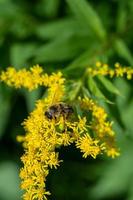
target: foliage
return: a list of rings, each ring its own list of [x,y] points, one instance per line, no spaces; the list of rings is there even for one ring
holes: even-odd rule
[[[60,169],[48,176],[47,186],[52,193],[51,199],[98,199],[125,199],[130,200],[133,198],[132,181],[133,169],[132,171],[133,134],[132,119],[133,113],[132,80],[128,80],[124,77],[110,79],[110,77],[92,77],[87,72],[88,68],[94,68],[97,61],[104,63],[108,63],[111,69],[114,69],[114,63],[118,62],[125,66],[133,66],[132,48],[133,8],[133,1],[119,0],[102,1],[72,0],[42,0],[36,1],[0,0],[0,47],[1,69],[5,69],[8,66],[14,66],[16,69],[27,68],[37,63],[43,66],[47,73],[61,71],[68,81],[67,86],[68,94],[65,98],[70,101],[74,101],[80,93],[84,96],[91,97],[100,102],[107,110],[110,118],[114,121],[114,129],[117,133],[117,137],[118,145],[121,150],[121,156],[113,161],[103,157],[96,160],[87,159],[83,160],[77,150],[71,147],[66,150],[62,147],[60,151],[61,158],[65,161],[61,165]],[[20,125],[29,112],[33,110],[35,103],[42,95],[46,96],[46,92],[41,88],[36,91],[28,92],[23,89],[16,91],[1,84],[0,87],[0,150],[0,177],[1,181],[0,188],[0,200],[16,200],[21,198],[16,183],[18,180],[15,173],[21,164],[19,159],[23,151],[20,146],[16,141],[16,135],[21,134],[24,132]],[[8,192],[4,192],[4,183],[6,178],[10,184],[6,186]]]

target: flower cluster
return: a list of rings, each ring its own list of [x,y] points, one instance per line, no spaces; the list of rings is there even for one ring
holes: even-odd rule
[[[88,69],[88,73],[93,76],[99,75],[103,75],[104,76],[109,75],[111,78],[116,76],[117,77],[123,77],[125,75],[129,80],[133,78],[133,68],[129,67],[123,67],[118,63],[116,63],[114,67],[116,68],[111,68],[107,65],[109,64],[102,64],[101,62],[97,62],[96,64],[96,68],[91,68],[89,67]]]
[[[6,71],[2,71],[2,72],[0,75],[0,80],[4,82],[9,86],[16,87],[14,88],[19,88],[24,87],[31,91],[38,88],[38,86],[44,86],[49,87],[54,83],[59,81],[63,83],[64,81],[64,79],[59,77],[63,76],[62,75],[60,72],[56,74],[54,73],[50,76],[49,77],[47,73],[43,73],[43,68],[38,65],[36,65],[32,67],[31,66],[30,70],[26,70],[25,68],[17,71],[16,69],[12,67],[8,67]]]
[[[92,99],[84,98],[85,99],[80,99],[81,107],[82,108],[86,110],[91,111],[92,115],[92,120],[91,120],[89,128],[93,131],[94,134],[96,139],[102,143],[103,150],[107,153],[107,155],[112,157],[113,158],[120,155],[116,147],[115,146],[115,141],[114,135],[115,137],[115,133],[112,129],[112,122],[107,121],[107,114],[104,109],[100,106],[97,105]]]
[[[50,192],[46,190],[46,179],[48,175],[51,168],[57,168],[60,164],[63,161],[59,159],[59,154],[58,149],[62,146],[66,146],[71,145],[73,142],[77,148],[83,153],[83,157],[85,158],[89,156],[96,158],[100,154],[105,153],[109,156],[113,158],[120,154],[115,146],[115,134],[112,129],[112,123],[107,121],[107,114],[104,109],[96,104],[93,100],[86,98],[79,98],[78,103],[83,113],[83,117],[77,115],[75,111],[71,116],[67,117],[63,114],[59,113],[57,116],[50,119],[45,114],[49,109],[52,105],[57,105],[62,102],[65,94],[65,80],[60,72],[56,74],[49,75],[45,73],[43,73],[43,69],[37,65],[30,69],[30,71],[25,69],[17,71],[13,68],[8,68],[6,72],[2,72],[0,79],[9,85],[17,88],[24,87],[30,90],[37,88],[39,86],[43,86],[47,87],[47,96],[37,101],[35,110],[30,114],[28,118],[24,120],[23,125],[26,132],[26,136],[17,136],[18,141],[22,142],[25,150],[25,152],[21,159],[24,165],[20,172],[20,176],[22,180],[21,187],[25,192],[23,196],[23,200],[31,200],[35,199],[40,200],[47,199],[47,195],[50,195]],[[88,116],[91,112],[91,117],[88,121]],[[85,109],[86,113],[84,113]]]

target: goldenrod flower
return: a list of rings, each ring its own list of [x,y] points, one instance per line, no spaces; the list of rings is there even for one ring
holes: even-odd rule
[[[117,148],[109,148],[111,149],[107,150],[107,155],[113,158],[115,158],[115,157],[120,155],[120,153],[115,149]]]
[[[84,136],[79,138],[79,140],[77,140],[76,145],[76,147],[80,149],[83,154],[83,157],[86,158],[88,156],[93,156],[91,157],[96,158],[96,156],[100,154],[102,149],[98,143],[100,142],[97,140],[92,139],[90,136],[90,135],[87,134],[85,135]]]
[[[25,192],[23,196],[23,200],[33,200],[35,199],[40,200],[47,199],[47,195],[50,195],[50,192],[46,190],[45,182],[51,168],[57,168],[60,164],[62,162],[59,158],[58,148],[62,146],[67,146],[73,143],[83,154],[84,159],[88,156],[95,158],[100,154],[105,152],[109,156],[114,157],[120,155],[115,145],[115,140],[114,138],[115,134],[112,128],[112,122],[107,121],[107,114],[103,108],[99,106],[91,99],[85,98],[83,99],[79,98],[80,105],[81,109],[88,111],[92,113],[92,117],[88,122],[87,114],[82,117],[74,113],[72,117],[67,118],[60,114],[56,118],[48,119],[44,112],[48,111],[48,108],[53,105],[57,105],[64,100],[63,99],[65,92],[65,80],[62,76],[61,72],[55,73],[51,75],[45,74],[40,66],[37,65],[32,67],[29,71],[25,69],[17,71],[11,67],[6,70],[6,72],[2,72],[0,76],[1,81],[5,82],[10,86],[14,86],[15,88],[19,88],[24,87],[30,90],[36,89],[40,86],[47,87],[47,97],[41,99],[36,102],[36,107],[34,111],[30,114],[28,118],[24,120],[23,125],[26,132],[26,136],[17,136],[18,141],[23,142],[25,152],[21,159],[24,165],[20,172],[20,176],[22,180],[21,187]],[[109,66],[105,65],[103,70],[107,70]],[[102,65],[97,64],[98,69]],[[104,74],[105,72],[101,72]]]
[[[112,157],[114,156],[110,153],[107,152],[111,151],[109,150],[113,148],[116,153],[115,152],[114,157],[119,155],[119,152],[115,146],[115,140],[114,138],[115,134],[113,130],[112,129],[112,122],[107,121],[107,114],[103,108],[99,106],[93,101],[92,100],[87,98],[81,99],[79,98],[82,109],[84,109],[92,112],[92,121],[90,122],[90,126],[89,126],[91,130],[93,130],[94,133],[96,138],[101,142],[105,144],[104,145],[105,148],[101,150],[104,150],[107,154],[107,155]]]
[[[102,75],[107,76],[108,74],[111,78],[116,76],[117,77],[121,77],[126,76],[126,78],[130,80],[131,79],[133,78],[133,68],[131,67],[125,67],[127,66],[122,67],[119,63],[115,63],[115,64],[114,68],[110,68],[107,64],[103,64],[100,62],[96,62],[96,68],[91,68],[89,67],[88,69],[88,73],[92,76]]]
[[[24,87],[30,90],[30,91],[38,88],[38,86],[42,86],[49,87],[52,85],[56,86],[57,84],[58,86],[64,83],[64,78],[61,78],[62,76],[61,72],[60,72],[56,74],[54,73],[50,76],[47,75],[49,74],[43,73],[42,74],[43,70],[39,65],[36,65],[32,67],[31,66],[30,70],[22,69],[18,71],[14,68],[12,67],[8,67],[6,71],[2,71],[1,75],[0,76],[0,80],[4,82],[9,86],[14,86],[12,87],[19,88]]]

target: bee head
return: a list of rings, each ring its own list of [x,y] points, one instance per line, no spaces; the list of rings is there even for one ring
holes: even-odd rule
[[[48,119],[53,119],[53,117],[52,112],[51,114],[48,110],[47,112],[46,110],[45,115]]]

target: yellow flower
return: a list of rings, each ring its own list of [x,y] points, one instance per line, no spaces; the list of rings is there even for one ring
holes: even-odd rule
[[[39,86],[51,87],[51,89],[53,88],[50,86],[54,85],[54,87],[61,86],[64,82],[64,80],[66,79],[62,78],[62,74],[63,73],[59,72],[56,74],[54,73],[50,76],[47,75],[49,74],[43,73],[43,68],[38,65],[36,65],[32,67],[31,66],[30,70],[22,69],[18,71],[16,71],[16,69],[12,67],[8,67],[6,71],[2,71],[1,75],[0,76],[0,80],[6,83],[7,85],[12,86],[16,88],[19,88],[24,87],[30,90],[30,91],[38,88],[38,86]]]
[[[92,121],[91,121],[89,126],[91,130],[95,133],[95,137],[101,142],[105,144],[104,149],[104,150],[107,154],[107,155],[112,157],[110,153],[108,153],[110,149],[114,148],[115,144],[115,134],[113,130],[112,129],[112,122],[107,121],[107,114],[103,108],[99,106],[94,102],[90,99],[86,98],[82,99],[79,98],[79,99],[82,109],[84,109],[92,112]]]
[[[54,167],[56,170],[57,166],[59,166],[59,163],[62,162],[58,160],[58,153],[52,152],[49,154],[49,158],[46,162],[46,166],[47,164],[50,168]]]
[[[107,76],[108,74],[111,78],[115,76],[118,77],[123,77],[125,74],[128,80],[129,78],[129,80],[132,79],[133,75],[133,71],[132,67],[122,67],[119,63],[115,63],[114,67],[116,68],[108,68],[110,67],[106,64],[102,64],[102,63],[98,61],[97,63],[96,61],[96,68],[90,68],[89,66],[88,71],[89,75],[93,76],[102,75]]]
[[[96,62],[96,67],[99,67],[97,68],[101,67],[102,63],[99,61]]]
[[[66,146],[70,145],[73,141],[73,139],[69,133],[61,133],[60,138],[60,144],[64,145],[62,146]]]
[[[98,145],[99,141],[100,140],[95,140],[90,137],[90,135],[86,134],[88,135],[84,135],[84,136],[79,138],[79,140],[77,140],[76,145],[76,147],[80,149],[80,150],[83,154],[83,157],[86,158],[88,156],[92,156],[94,158],[101,153],[101,147]]]
[[[108,150],[107,151],[107,155],[110,157],[114,158],[120,155],[120,153],[116,148],[112,148]]]
[[[112,123],[107,121],[107,114],[103,108],[99,106],[91,99],[85,98],[83,99],[79,98],[80,106],[81,110],[85,110],[91,112],[92,116],[89,122],[86,114],[82,117],[74,113],[72,117],[67,118],[63,115],[59,114],[59,116],[53,119],[49,119],[45,116],[45,112],[48,111],[49,107],[53,105],[57,105],[58,103],[62,102],[65,92],[65,80],[62,76],[61,72],[50,74],[44,73],[42,68],[37,64],[28,70],[24,69],[17,71],[13,67],[8,68],[5,72],[2,72],[0,76],[0,80],[4,82],[8,85],[17,88],[25,87],[29,90],[32,90],[42,86],[47,88],[47,96],[41,99],[36,102],[36,106],[32,113],[28,117],[22,124],[26,132],[26,136],[17,136],[17,141],[22,142],[25,150],[25,154],[21,157],[24,167],[20,170],[21,188],[26,191],[23,196],[23,200],[33,200],[35,199],[40,200],[47,199],[47,195],[50,195],[50,191],[46,191],[46,180],[50,169],[58,167],[62,161],[59,158],[58,148],[62,146],[67,146],[72,144],[70,143],[74,143],[77,148],[83,153],[83,157],[91,156],[95,158],[100,154],[104,152],[109,156],[114,157],[119,155],[119,153],[115,147],[115,135],[112,129]],[[89,71],[94,75],[98,74],[101,67],[102,67],[100,63],[97,64],[98,69]],[[108,74],[108,65],[104,65],[102,71],[99,72],[103,74]]]

